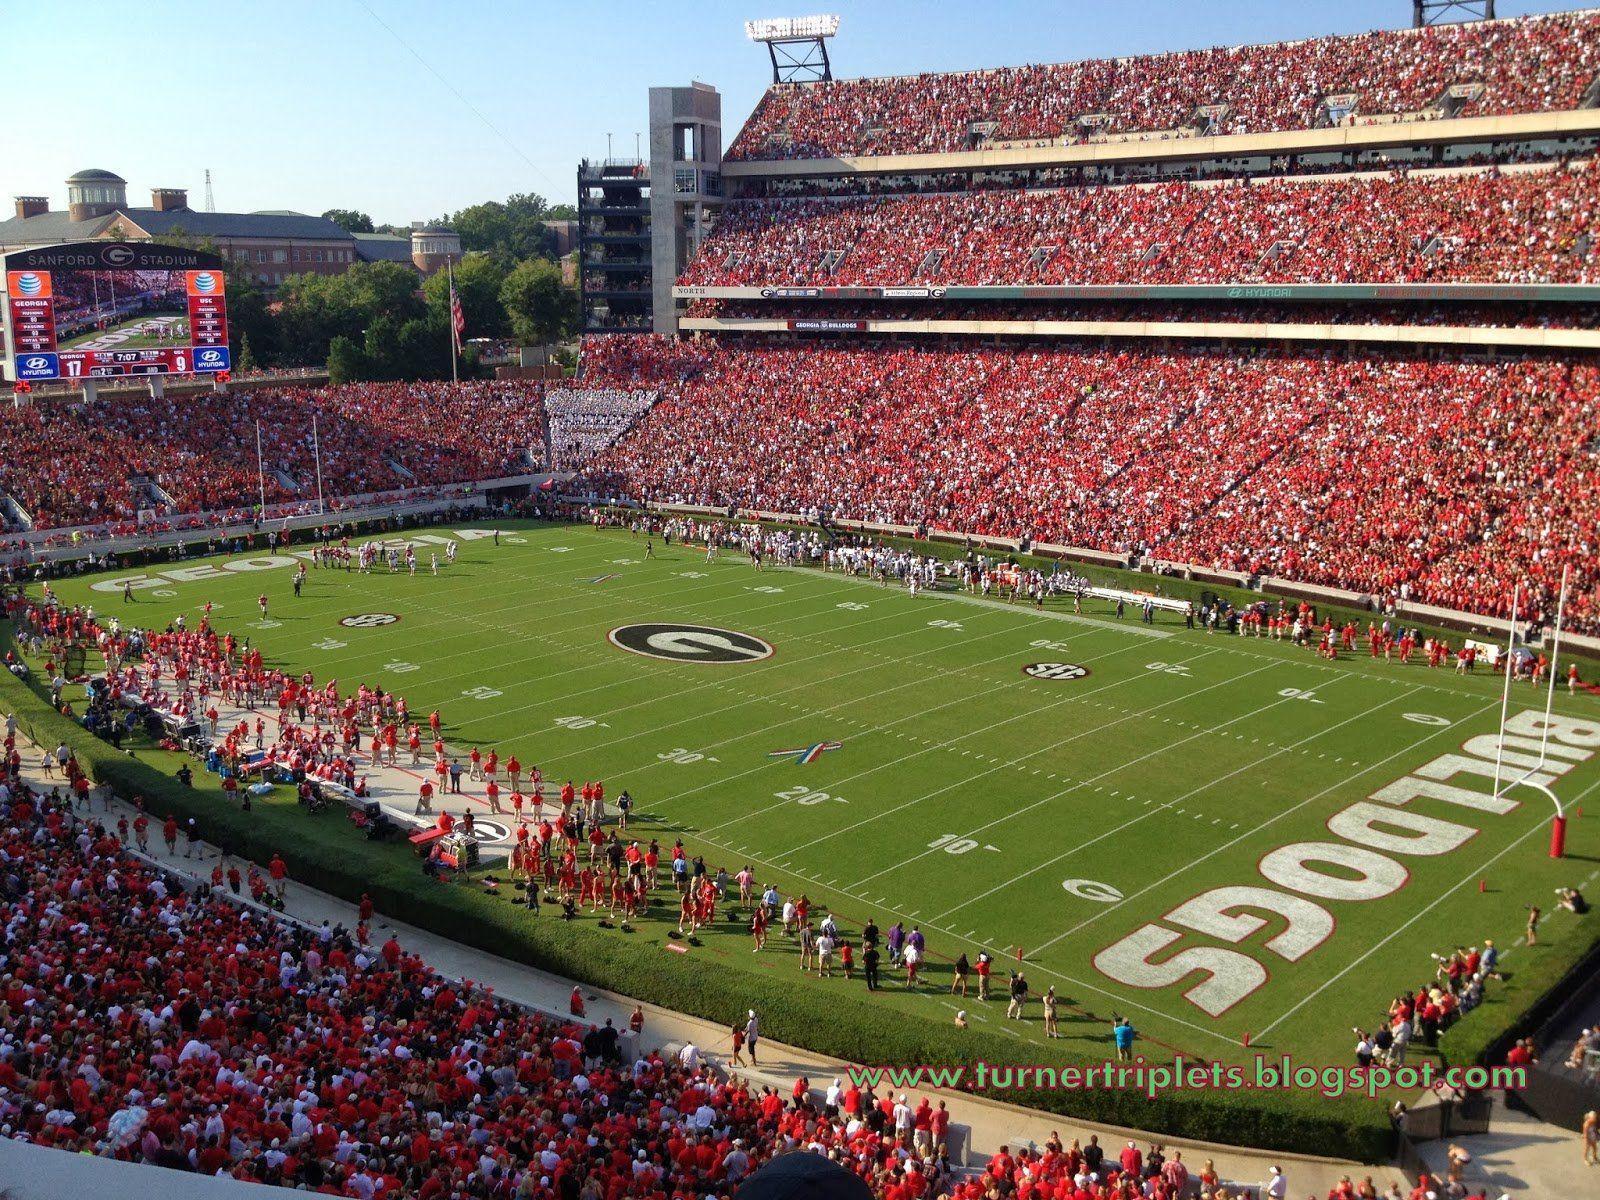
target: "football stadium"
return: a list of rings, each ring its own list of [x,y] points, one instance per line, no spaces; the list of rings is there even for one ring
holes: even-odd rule
[[[166,187],[135,208],[110,170],[77,171],[63,211],[29,195],[0,227],[11,409],[0,426],[5,746],[0,832],[0,1197],[264,1195],[570,1200],[817,1196],[919,1200],[1553,1197],[1590,1194],[1600,1152],[1600,358],[1600,9],[1497,15],[1494,3],[1414,3],[1388,29],[1033,64],[850,78],[850,15],[749,20],[760,99],[727,123],[711,84],[635,88],[650,125],[636,156],[583,159],[571,207],[520,195],[405,228],[352,211],[220,213]]]

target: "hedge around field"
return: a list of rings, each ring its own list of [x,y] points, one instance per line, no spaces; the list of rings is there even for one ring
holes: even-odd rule
[[[129,800],[140,796],[152,818],[194,818],[204,840],[261,863],[280,853],[293,880],[355,904],[369,893],[378,912],[475,949],[729,1027],[755,1007],[768,1038],[869,1066],[991,1064],[1038,1065],[1038,1052],[1002,1035],[917,1019],[859,998],[752,975],[702,954],[668,954],[650,922],[631,935],[547,915],[533,919],[524,909],[473,885],[430,883],[408,844],[368,842],[337,810],[311,816],[294,804],[259,802],[247,813],[227,802],[206,778],[187,788],[135,754],[118,751],[51,707],[46,697],[8,671],[0,671],[0,708],[16,713],[21,729],[41,748],[67,743],[92,781]],[[1348,1097],[1332,1100],[1301,1092],[1171,1091],[1152,1099],[1125,1089],[992,1091],[993,1098],[1075,1118],[1203,1141],[1383,1163],[1393,1158],[1394,1137],[1383,1102]],[[1049,1065],[1088,1068],[1104,1060],[1064,1050]],[[0,621],[0,645],[13,645],[11,626]]]

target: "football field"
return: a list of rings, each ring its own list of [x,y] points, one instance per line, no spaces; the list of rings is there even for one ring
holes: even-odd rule
[[[518,523],[497,544],[482,529],[417,534],[417,575],[312,570],[303,597],[290,594],[291,556],[237,555],[59,583],[61,597],[148,627],[213,602],[215,624],[261,646],[270,661],[354,688],[361,681],[401,692],[417,717],[439,708],[452,749],[494,748],[542,768],[548,786],[597,779],[636,798],[636,829],[737,873],[741,866],[835,914],[853,941],[867,918],[921,927],[929,947],[928,985],[909,991],[896,970],[882,1002],[948,1025],[951,959],[985,949],[996,958],[997,996],[1019,951],[1035,996],[1052,984],[1064,1001],[1063,1029],[1079,1053],[1103,1053],[1109,1014],[1128,1014],[1145,1041],[1205,1058],[1236,1058],[1264,1047],[1311,1061],[1349,1063],[1353,1025],[1372,1029],[1394,995],[1433,979],[1431,954],[1495,938],[1510,976],[1473,1020],[1504,1024],[1591,941],[1591,921],[1555,910],[1555,888],[1594,880],[1600,841],[1593,815],[1573,816],[1565,861],[1547,858],[1551,803],[1529,787],[1494,802],[1475,738],[1498,727],[1500,680],[1356,656],[1329,663],[1287,643],[1186,630],[1175,614],[1119,619],[1103,605],[1013,606],[952,593],[919,594],[813,569],[753,569],[744,559],[639,540],[623,531]],[[720,924],[670,964],[691,968],[698,953],[808,989],[861,989],[860,980],[801,978],[781,932],[756,956],[742,922]],[[1574,741],[1552,760],[1553,790],[1574,810],[1600,808],[1600,759]],[[1046,1045],[1038,1022],[1004,1022],[1003,1001],[967,1007],[984,1029]],[[1600,698],[1559,689],[1556,713],[1600,722]],[[1530,903],[1550,912],[1535,948],[1518,946]],[[1518,685],[1512,712],[1543,711],[1543,692]],[[671,919],[646,921],[639,953],[671,934]],[[121,602],[121,580],[132,577],[138,603]],[[443,566],[450,540],[461,540],[458,562]],[[272,600],[264,622],[254,600],[264,591]]]
[[[65,340],[61,344],[62,349],[109,351],[160,348],[189,345],[187,317],[178,313],[167,314],[135,316],[108,328],[87,332]]]

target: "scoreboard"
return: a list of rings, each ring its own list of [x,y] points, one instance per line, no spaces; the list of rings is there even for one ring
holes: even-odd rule
[[[230,369],[225,271],[218,256],[181,248],[131,243],[80,243],[14,253],[5,259],[5,303],[12,379],[30,381],[223,372]]]

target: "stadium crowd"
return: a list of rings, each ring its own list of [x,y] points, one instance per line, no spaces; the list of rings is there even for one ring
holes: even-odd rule
[[[928,195],[763,199],[728,203],[714,233],[682,278],[685,285],[724,286],[823,283],[835,286],[1077,284],[1439,282],[1572,283],[1592,280],[1600,263],[1600,187],[1592,164],[1547,169],[1376,176],[1322,180],[1277,179],[1221,184],[1175,183],[1037,191],[989,191]]]
[[[0,488],[21,504],[37,529],[131,521],[142,511],[190,513],[258,505],[263,488],[267,505],[316,498],[318,463],[329,494],[347,496],[520,474],[530,470],[530,450],[542,461],[544,436],[538,393],[516,384],[359,383],[331,388],[284,388],[210,394],[202,400],[147,396],[45,401],[17,407],[0,429]],[[258,420],[264,471],[258,475],[256,453]]]
[[[1600,499],[1592,486],[1600,373],[1593,364],[1535,358],[1486,361],[1196,349],[1165,352],[1153,346],[952,349],[873,340],[835,345],[599,338],[587,342],[583,375],[588,386],[662,386],[665,397],[629,434],[595,461],[595,486],[657,500],[794,512],[822,506],[838,517],[1065,544],[1300,580],[1493,615],[1505,615],[1512,579],[1532,576],[1543,588],[1524,613],[1550,609],[1563,564],[1575,571],[1567,618],[1588,631],[1600,624],[1600,575],[1595,566]]]
[[[956,1172],[947,1157],[947,1105],[835,1082],[819,1096],[801,1078],[788,1096],[709,1072],[694,1047],[668,1059],[658,1051],[623,1057],[618,1029],[536,1013],[435,973],[391,937],[377,947],[342,927],[307,928],[227,897],[218,863],[211,888],[196,887],[125,851],[119,831],[12,780],[0,818],[0,894],[7,903],[0,952],[0,1134],[47,1147],[366,1200],[401,1194],[425,1200],[724,1197],[774,1154],[805,1148],[853,1169],[884,1200],[940,1196],[974,1200],[1005,1190],[1066,1186],[1074,1200],[1126,1196],[1130,1184],[1152,1200],[1176,1198],[1191,1176],[1178,1153],[1109,1157],[1096,1141],[998,1153],[978,1176]],[[267,888],[250,865],[254,893]]]
[[[1593,10],[1493,22],[1478,22],[1266,44],[989,70],[772,86],[727,151],[730,161],[957,152],[985,143],[1075,142],[1110,133],[1157,133],[1186,130],[1226,135],[1306,128],[1412,113],[1435,117],[1454,88],[1451,116],[1482,116],[1576,108],[1600,69],[1600,15]]]

